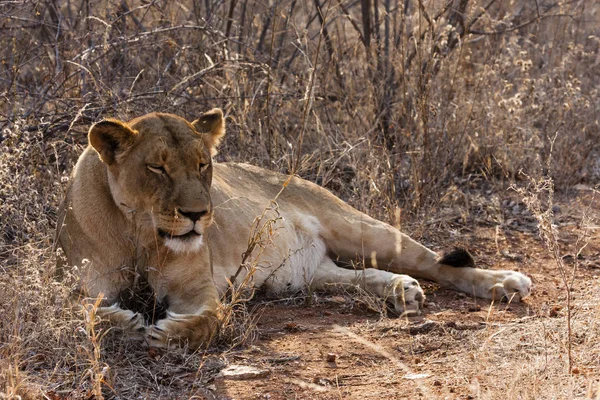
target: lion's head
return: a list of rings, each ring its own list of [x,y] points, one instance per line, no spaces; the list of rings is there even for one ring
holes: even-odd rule
[[[176,252],[190,252],[198,250],[202,246],[204,234],[214,218],[209,190],[212,178],[212,156],[224,132],[223,112],[219,109],[214,109],[203,114],[192,123],[170,114],[152,113],[126,123],[112,119],[104,120],[94,125],[89,132],[89,143],[96,149],[101,159],[108,167],[108,179],[112,196],[118,206],[131,218],[135,217],[142,229],[152,229],[154,233],[167,247]]]

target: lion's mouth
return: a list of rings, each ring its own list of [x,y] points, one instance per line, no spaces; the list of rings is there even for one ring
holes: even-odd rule
[[[165,239],[175,239],[184,240],[193,239],[198,237],[202,235],[198,233],[193,229],[186,233],[181,235],[176,235],[172,233],[163,230],[159,228],[158,231],[159,236]]]

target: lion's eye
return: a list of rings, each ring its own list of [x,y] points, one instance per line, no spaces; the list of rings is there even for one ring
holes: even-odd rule
[[[201,163],[199,165],[199,171],[202,172],[206,171],[206,170],[209,166],[209,164],[205,164]]]
[[[147,167],[151,172],[161,175],[166,173],[166,172],[163,166],[159,165],[154,165],[148,164]]]

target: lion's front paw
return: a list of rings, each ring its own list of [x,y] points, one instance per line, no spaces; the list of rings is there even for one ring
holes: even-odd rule
[[[396,312],[400,315],[419,315],[425,299],[424,292],[420,286],[418,281],[406,275],[400,275],[392,279],[389,293],[387,300],[393,304]]]
[[[135,333],[140,332],[144,330],[145,322],[143,316],[140,314],[127,309],[123,309],[117,304],[113,304],[112,306],[106,307],[99,307],[96,312],[102,319],[110,321],[111,324],[121,329]]]
[[[529,296],[532,290],[532,280],[524,274],[514,271],[489,271],[494,273],[495,282],[489,290],[489,298],[496,300],[506,299],[509,301],[519,301]]]
[[[150,345],[157,347],[167,347],[172,344],[182,346],[186,344],[191,348],[195,349],[208,346],[217,333],[219,325],[217,317],[212,312],[204,312],[200,314],[180,314],[168,311],[167,318],[159,320],[156,324],[147,328],[147,335]]]

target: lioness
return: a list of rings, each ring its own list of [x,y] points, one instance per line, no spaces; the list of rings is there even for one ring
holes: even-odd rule
[[[391,226],[361,213],[314,183],[295,177],[290,177],[245,164],[213,162],[212,158],[224,133],[225,125],[222,110],[212,109],[191,123],[175,115],[153,113],[125,122],[109,119],[96,123],[89,131],[89,145],[78,160],[68,186],[57,226],[58,243],[65,253],[67,263],[75,267],[83,295],[104,300],[97,313],[118,326],[142,333],[152,345],[165,346],[173,339],[195,348],[207,344],[217,329],[219,296],[228,289],[231,278],[239,270],[243,255],[257,267],[250,281],[254,287],[263,287],[274,293],[298,290],[309,286],[321,290],[332,284],[358,285],[390,302],[399,311],[418,313],[426,297],[414,277],[432,280],[444,286],[487,299],[509,298],[518,300],[530,294],[531,280],[521,273],[503,270],[483,270],[474,268],[472,259],[466,251],[458,250],[441,257]],[[149,327],[140,314],[124,308],[119,300],[121,293],[134,285],[140,277],[148,282],[167,314]],[[341,268],[361,259],[369,269],[360,270]],[[249,255],[249,237],[259,235],[260,242]],[[249,270],[242,267],[239,282]],[[253,224],[260,215],[264,225]]]

